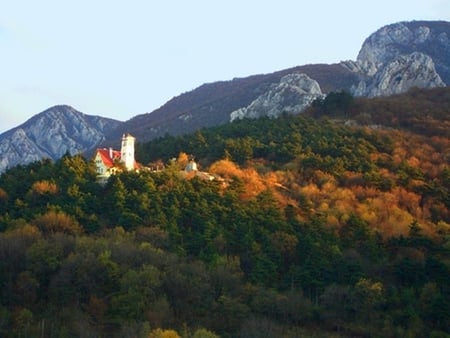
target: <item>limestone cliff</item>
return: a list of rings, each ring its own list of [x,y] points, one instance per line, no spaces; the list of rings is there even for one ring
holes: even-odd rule
[[[276,117],[283,113],[299,113],[311,104],[315,99],[323,96],[318,82],[312,79],[305,74],[300,73],[292,73],[281,78],[280,82],[274,85],[267,91],[254,100],[251,104],[247,106],[234,111],[230,114],[230,120],[246,118],[258,118],[263,116]]]
[[[360,75],[360,81],[352,87],[353,94],[359,96],[369,96],[390,95],[404,92],[413,87],[427,88],[442,87],[450,84],[450,23],[444,22],[411,21],[393,24],[383,27],[367,38],[363,44],[356,61],[346,61],[341,64],[350,70]]]

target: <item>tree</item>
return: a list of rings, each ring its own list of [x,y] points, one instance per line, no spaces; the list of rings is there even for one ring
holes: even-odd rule
[[[169,329],[165,330],[159,328],[150,332],[148,338],[181,338],[178,333],[174,330]]]
[[[33,222],[42,232],[47,234],[58,233],[64,233],[73,235],[82,233],[83,229],[77,221],[72,217],[63,212],[50,210],[46,212],[46,213],[35,218]]]
[[[46,180],[42,180],[34,183],[33,184],[31,188],[32,193],[38,195],[43,195],[47,194],[52,195],[56,194],[58,192],[58,188],[56,184],[53,182]]]
[[[213,291],[209,280],[209,276],[205,268],[204,264],[198,261],[194,261],[190,263],[181,261],[170,264],[166,269],[162,281],[162,287],[174,312],[174,317],[179,324],[185,323],[188,325],[203,325],[203,323],[210,315],[213,298]]]
[[[227,139],[225,142],[225,149],[226,153],[230,154],[232,159],[238,163],[243,165],[247,161],[253,158],[254,150],[258,145],[258,142],[253,139],[249,137],[233,139]]]
[[[219,336],[212,332],[204,328],[199,328],[201,329],[197,329],[192,336],[192,338],[219,338]]]
[[[148,265],[144,265],[140,270],[129,269],[120,279],[120,291],[113,296],[111,301],[112,311],[117,319],[123,320],[124,318],[144,321],[146,311],[157,298],[157,290],[161,283],[159,270],[153,266]]]
[[[352,248],[356,250],[364,257],[373,262],[377,261],[383,257],[382,248],[380,248],[375,234],[371,232],[367,223],[358,216],[352,213],[351,213],[348,219],[339,231],[340,239],[344,248]]]
[[[372,326],[381,325],[380,319],[382,315],[382,307],[386,302],[383,284],[380,282],[374,282],[369,279],[361,278],[355,285],[352,297],[352,303],[355,312],[362,322],[370,323]]]
[[[352,318],[352,303],[351,305],[352,297],[351,289],[349,286],[345,286],[334,284],[332,284],[325,288],[324,293],[320,296],[321,316],[329,326],[334,327],[339,332],[343,329],[345,324]]]
[[[23,335],[25,337],[32,336],[34,335],[32,331],[32,325],[34,317],[33,313],[30,310],[26,308],[19,308],[13,313],[13,317],[14,327],[19,336],[19,337]]]
[[[345,91],[340,91],[338,92],[331,92],[323,99],[318,99],[313,103],[313,107],[319,110],[319,114],[334,116],[334,115],[343,114],[347,115],[350,108],[353,103],[353,96],[349,92]]]
[[[33,274],[29,271],[22,271],[17,277],[15,289],[16,289],[16,296],[18,299],[19,304],[23,304],[23,306],[29,306],[35,304],[38,297],[39,285],[38,281]]]
[[[49,239],[40,239],[30,246],[26,252],[26,262],[29,270],[37,277],[41,290],[45,291],[53,274],[60,268],[64,260],[65,252],[63,243]]]
[[[419,304],[420,314],[425,323],[429,326],[430,330],[440,330],[444,331],[447,330],[450,324],[450,320],[448,314],[450,310],[450,302],[449,298],[444,295],[441,291],[437,284],[432,282],[424,285],[421,291],[419,299]]]

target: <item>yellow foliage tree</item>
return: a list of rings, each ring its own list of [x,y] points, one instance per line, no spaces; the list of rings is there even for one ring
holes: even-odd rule
[[[77,221],[72,217],[68,215],[63,212],[58,212],[53,210],[49,210],[48,212],[35,218],[33,222],[39,229],[45,233],[50,233],[61,232],[69,234],[79,234],[83,232],[83,229]]]
[[[148,338],[181,338],[178,333],[174,330],[169,330],[171,329],[165,330],[163,330],[159,328],[158,329],[152,330],[149,335]]]
[[[231,178],[235,176],[239,177],[241,172],[240,168],[233,162],[231,160],[225,159],[224,160],[220,160],[216,162],[211,165],[209,170],[212,174],[216,174],[223,177],[224,178]]]

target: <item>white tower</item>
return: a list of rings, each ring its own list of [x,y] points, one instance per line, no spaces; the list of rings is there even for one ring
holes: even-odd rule
[[[123,134],[122,138],[121,147],[121,161],[124,163],[126,170],[130,171],[134,169],[135,168],[134,147],[135,138],[129,134]]]

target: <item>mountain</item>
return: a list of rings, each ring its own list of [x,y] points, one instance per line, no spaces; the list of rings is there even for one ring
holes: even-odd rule
[[[267,74],[255,75],[243,78],[238,78],[228,81],[220,81],[203,85],[191,91],[175,97],[153,112],[139,115],[127,121],[107,137],[106,145],[114,145],[124,132],[129,132],[136,136],[139,142],[144,142],[167,134],[176,135],[189,133],[203,127],[210,127],[230,122],[230,114],[234,111],[249,105],[260,96],[266,93],[279,83],[284,76],[291,74],[305,74],[319,83],[322,92],[327,93],[331,91],[350,90],[352,85],[359,80],[358,74],[339,64],[315,64],[311,65],[304,65]]]
[[[414,21],[410,22],[401,22],[385,26],[378,30],[366,39],[358,55],[357,60],[360,63],[371,73],[376,72],[400,56],[408,55],[416,52],[428,55],[433,61],[437,72],[446,84],[450,86],[450,22],[440,21]]]
[[[450,22],[440,21],[414,21],[391,24],[381,28],[369,36],[364,42],[356,60],[343,61],[337,64],[315,64],[299,66],[271,73],[206,84],[173,98],[161,107],[150,113],[139,115],[127,121],[107,137],[107,144],[114,144],[125,131],[135,135],[141,143],[167,134],[176,135],[189,133],[204,127],[209,127],[226,123],[238,116],[245,117],[267,115],[273,116],[286,112],[300,112],[304,106],[297,106],[299,102],[308,98],[300,96],[298,90],[296,96],[297,103],[293,101],[292,93],[297,91],[293,87],[284,93],[291,98],[281,99],[279,89],[285,86],[282,79],[289,74],[304,74],[319,85],[319,89],[323,94],[345,90],[356,96],[386,96],[405,92],[414,87],[427,88],[443,87],[450,84]],[[304,92],[308,96],[312,93]]]
[[[82,152],[99,146],[116,146],[123,133],[131,133],[142,143],[166,135],[178,135],[191,133],[199,129],[225,124],[235,119],[265,116],[276,117],[284,112],[300,113],[315,99],[333,92],[346,91],[355,96],[372,97],[403,93],[414,87],[425,88],[443,87],[450,84],[450,22],[440,21],[413,21],[392,24],[381,28],[372,34],[364,41],[356,60],[349,60],[334,64],[315,64],[303,65],[270,73],[205,84],[195,89],[173,98],[153,112],[138,115],[123,123],[117,121],[84,115],[67,106],[53,107],[29,120],[25,124],[0,135],[0,172],[16,164],[25,163],[47,157],[55,159],[67,152]]]
[[[441,21],[436,22],[418,21],[404,22],[389,25],[381,28],[366,39],[359,53],[356,61],[349,61],[342,63],[360,76],[360,81],[352,89],[353,94],[357,96],[383,96],[402,93],[413,87],[429,88],[442,87],[450,84],[450,23]]]
[[[67,105],[59,105],[48,109],[36,115],[21,125],[0,135],[0,172],[19,164],[24,164],[39,160],[43,158],[58,159],[66,153],[74,154],[78,153],[82,153],[94,147],[105,139],[105,134],[118,126],[121,122],[112,119],[88,115],[82,113]]]

